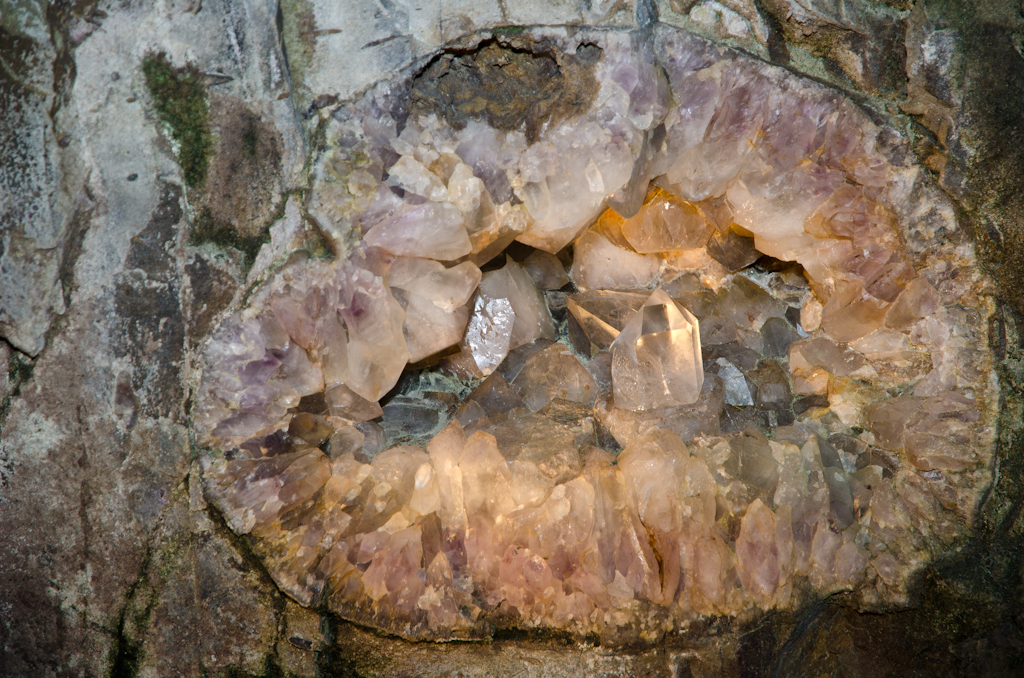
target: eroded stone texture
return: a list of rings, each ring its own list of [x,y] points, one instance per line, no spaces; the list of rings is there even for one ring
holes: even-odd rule
[[[59,279],[66,238],[76,206],[59,196],[55,167],[60,162],[63,151],[55,136],[51,112],[58,107],[57,101],[67,83],[63,77],[55,79],[52,64],[59,54],[66,57],[67,47],[55,43],[48,24],[45,5],[28,2],[6,11],[4,24],[6,64],[0,85],[0,139],[5,150],[0,176],[0,292],[0,335],[22,352],[35,356],[44,348],[44,335],[53,319],[65,310],[64,293]]]
[[[576,57],[600,49],[592,68],[598,91],[590,107],[534,130],[491,124],[483,111],[454,127],[424,108],[407,115],[399,106],[409,83],[388,81],[331,113],[307,211],[338,256],[332,261],[293,257],[222,324],[208,346],[194,416],[210,496],[239,534],[248,534],[277,584],[294,599],[411,638],[478,637],[499,626],[558,628],[615,642],[656,639],[705,615],[740,615],[752,608],[795,607],[807,596],[853,590],[866,608],[905,600],[910,573],[965,531],[989,475],[995,402],[990,355],[981,334],[992,305],[971,250],[916,220],[937,201],[918,168],[906,162],[900,139],[832,91],[664,27],[645,34],[532,31],[532,37]],[[389,393],[415,359],[463,387]],[[522,261],[494,259],[515,240],[539,250]],[[393,422],[405,416],[408,426],[400,445],[389,445]],[[572,292],[542,293],[562,280],[568,266]]]

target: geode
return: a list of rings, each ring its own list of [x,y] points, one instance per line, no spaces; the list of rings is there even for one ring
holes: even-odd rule
[[[303,605],[322,605],[345,618],[415,639],[485,637],[498,627],[561,629],[610,643],[656,640],[707,615],[746,616],[849,590],[866,610],[905,602],[910,575],[965,534],[991,475],[997,390],[986,335],[993,298],[948,203],[911,156],[905,138],[833,90],[665,26],[634,32],[540,29],[484,41],[477,59],[447,55],[336,108],[323,124],[304,213],[328,247],[285,252],[207,342],[192,418],[209,496],[237,534],[247,534],[279,587]],[[531,109],[513,91],[518,72],[547,103]],[[553,102],[562,86],[571,100]]]

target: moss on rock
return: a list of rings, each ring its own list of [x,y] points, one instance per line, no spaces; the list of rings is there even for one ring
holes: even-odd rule
[[[158,116],[169,128],[171,136],[178,145],[178,161],[183,173],[186,185],[192,189],[202,186],[206,178],[212,146],[212,140],[209,119],[208,93],[201,74],[195,66],[190,64],[182,68],[175,68],[164,52],[144,56],[142,63],[142,70]]]

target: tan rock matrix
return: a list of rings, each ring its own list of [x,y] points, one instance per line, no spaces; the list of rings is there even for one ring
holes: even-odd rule
[[[277,584],[294,599],[409,638],[485,637],[494,627],[557,628],[611,642],[652,641],[701,617],[796,605],[807,598],[849,589],[869,610],[905,600],[909,575],[964,533],[990,476],[997,392],[985,335],[992,302],[970,246],[951,239],[954,210],[908,157],[901,135],[877,124],[837,92],[661,25],[647,32],[536,30],[526,34],[551,63],[585,69],[596,90],[586,106],[532,125],[492,127],[495,111],[453,124],[420,103],[408,109],[411,78],[385,82],[327,116],[305,211],[335,257],[265,249],[263,277],[208,341],[193,417],[209,494],[238,534],[248,534]],[[503,57],[491,41],[485,66],[500,69]],[[520,50],[511,65],[533,63]]]

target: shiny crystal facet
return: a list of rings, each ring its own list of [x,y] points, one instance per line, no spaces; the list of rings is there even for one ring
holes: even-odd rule
[[[641,293],[623,292],[604,290],[592,290],[571,296],[568,300],[568,309],[579,324],[590,341],[599,348],[608,349],[612,343],[636,311],[642,306],[649,296]]]
[[[625,220],[622,226],[622,234],[637,253],[645,254],[703,247],[711,234],[712,228],[699,209],[690,203],[682,200],[660,189],[655,189],[637,215]]]
[[[615,404],[619,409],[644,410],[691,404],[698,400],[704,380],[698,320],[691,313],[671,299],[663,290],[656,290],[627,324],[612,345],[612,379]]]
[[[469,322],[464,339],[464,346],[471,355],[481,373],[485,375],[491,374],[503,360],[508,353],[515,317],[511,303],[505,298],[491,298],[481,295],[476,298],[473,314]]]

